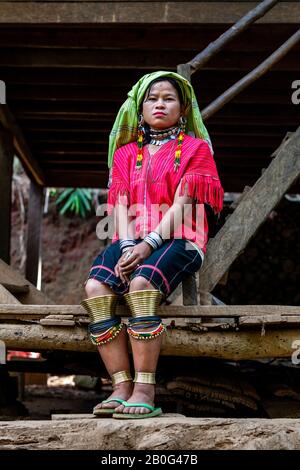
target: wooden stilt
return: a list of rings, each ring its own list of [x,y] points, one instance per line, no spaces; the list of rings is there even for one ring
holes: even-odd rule
[[[11,186],[12,180],[13,158],[14,154],[13,147],[13,139],[10,132],[0,127],[0,202],[0,258],[9,264],[10,260],[10,246],[11,224]]]
[[[27,251],[26,266],[26,278],[33,284],[37,286],[38,274],[41,252],[41,229],[42,221],[43,199],[43,187],[31,181],[29,202],[28,219]]]

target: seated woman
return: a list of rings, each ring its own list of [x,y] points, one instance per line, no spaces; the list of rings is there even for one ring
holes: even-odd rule
[[[204,204],[209,204],[216,215],[222,210],[223,192],[213,156],[209,137],[202,120],[192,86],[187,80],[175,73],[162,71],[143,76],[128,94],[128,99],[120,109],[110,136],[109,165],[112,169],[112,178],[108,196],[109,214],[114,208],[115,220],[115,232],[112,244],[102,251],[93,263],[86,285],[87,298],[82,303],[91,316],[90,334],[112,379],[113,391],[110,397],[95,407],[93,414],[118,418],[145,418],[159,415],[162,411],[154,406],[155,390],[155,374],[165,328],[157,312],[159,304],[170,295],[185,278],[201,268],[206,250],[208,227]],[[119,295],[124,297],[132,314],[126,329],[119,318],[114,315]],[[131,376],[128,349],[128,335],[131,343],[135,373],[134,381]]]

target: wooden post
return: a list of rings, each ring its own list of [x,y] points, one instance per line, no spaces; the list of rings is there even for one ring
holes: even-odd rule
[[[43,187],[31,181],[29,201],[28,217],[27,236],[27,247],[26,270],[26,274],[25,276],[32,284],[37,285],[38,275],[41,253],[40,246],[41,248],[41,230],[43,206]]]
[[[10,262],[10,246],[11,224],[11,186],[12,182],[13,160],[14,153],[13,144],[13,138],[10,132],[0,127],[0,228],[0,258],[9,264]]]
[[[191,65],[188,63],[184,64],[179,64],[177,67],[177,73],[179,74],[188,80],[191,81],[191,72],[192,74]]]

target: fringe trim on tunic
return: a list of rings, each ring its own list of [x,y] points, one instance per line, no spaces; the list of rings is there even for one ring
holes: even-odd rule
[[[181,180],[180,187],[180,191],[179,195],[182,196],[185,194],[185,189],[187,185],[187,195],[192,198],[197,200],[198,203],[206,203],[210,205],[216,214],[222,211],[223,203],[224,191],[221,185],[220,180],[212,177],[198,174],[189,174],[184,176]]]

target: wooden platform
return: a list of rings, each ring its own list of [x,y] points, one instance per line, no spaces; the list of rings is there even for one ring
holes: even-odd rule
[[[167,328],[167,333],[164,338],[161,355],[176,356],[212,357],[229,360],[252,360],[271,357],[292,357],[299,347],[300,339],[300,307],[296,306],[249,305],[241,306],[225,306],[161,306],[159,312]],[[91,344],[87,332],[88,316],[80,306],[64,305],[59,306],[49,305],[9,305],[1,304],[0,309],[0,340],[4,341],[8,349],[15,349],[35,351],[51,350],[64,351],[91,352],[95,351],[95,347]],[[126,323],[128,315],[126,306],[119,306],[117,312]]]

